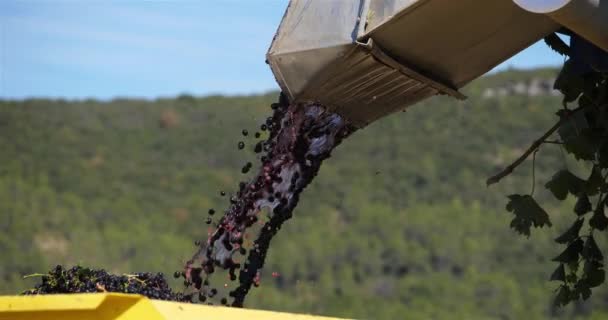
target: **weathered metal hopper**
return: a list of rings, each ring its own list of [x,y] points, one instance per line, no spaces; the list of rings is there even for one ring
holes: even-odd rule
[[[510,0],[291,0],[266,58],[282,90],[293,101],[313,100],[318,101],[348,118],[356,125],[361,127],[381,117],[404,108],[425,98],[438,94],[446,94],[459,99],[465,98],[458,89],[548,34],[558,29],[560,25],[550,18],[524,10]]]

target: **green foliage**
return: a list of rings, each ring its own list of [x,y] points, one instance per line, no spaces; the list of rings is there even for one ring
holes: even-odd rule
[[[580,236],[583,241],[596,211],[596,196],[589,196],[594,210],[581,218],[572,213],[576,194],[558,202],[545,188],[536,188],[533,198],[547,212],[554,227],[533,232],[527,240],[506,227],[515,215],[504,212],[505,196],[529,189],[532,163],[526,162],[508,178],[488,191],[482,178],[507,165],[530,141],[555,121],[552,114],[560,108],[559,96],[511,96],[485,100],[475,93],[511,81],[555,77],[556,70],[544,69],[531,72],[509,71],[478,80],[465,89],[470,99],[461,103],[440,96],[374,123],[347,139],[322,166],[320,174],[303,194],[293,217],[275,238],[262,274],[262,287],[253,290],[247,307],[365,319],[600,319],[608,315],[608,291],[605,284],[593,288],[593,297],[557,309],[548,295],[559,283],[547,281],[555,267],[551,260],[560,253],[553,240],[572,224],[572,217],[586,220],[575,236],[564,243],[563,250]],[[35,279],[21,279],[25,275],[48,270],[57,264],[90,266],[118,274],[148,271],[171,275],[192,255],[194,240],[205,238],[207,210],[213,207],[219,213],[229,200],[218,195],[219,190],[234,192],[239,181],[248,177],[239,172],[245,161],[255,162],[253,133],[270,111],[268,107],[276,98],[276,93],[259,96],[201,98],[185,96],[178,99],[90,101],[33,100],[0,102],[0,293],[14,294],[30,288]],[[583,179],[591,176],[590,170],[564,155],[554,144],[539,151],[535,172],[537,181],[547,182],[560,167]],[[590,284],[598,283],[602,269],[596,262],[579,263],[579,274],[586,268]],[[592,234],[600,250],[607,244],[606,231]],[[564,278],[571,275],[570,266],[564,266]],[[245,151],[237,149],[238,141],[245,141]],[[249,129],[248,137],[241,136],[241,129]],[[182,284],[172,279],[174,289]]]
[[[577,57],[572,57],[566,61],[557,78],[554,86],[563,93],[563,108],[557,112],[559,119],[557,125],[557,144],[561,146],[564,152],[569,154],[576,160],[583,162],[590,171],[589,176],[585,181],[567,169],[560,170],[544,185],[558,200],[565,201],[569,193],[577,198],[573,210],[576,216],[573,225],[554,241],[567,246],[553,261],[558,262],[559,266],[551,275],[550,280],[563,282],[557,290],[554,302],[554,306],[564,306],[579,299],[586,300],[592,295],[592,289],[601,285],[605,281],[604,256],[595,239],[597,233],[606,230],[608,222],[605,212],[608,196],[608,117],[608,75],[597,71],[579,72],[581,61],[576,61]],[[541,228],[542,224],[533,223],[533,217],[541,217],[544,210],[528,195],[518,195],[516,199],[510,196],[511,200],[506,207],[510,211],[515,210],[516,217],[527,217],[515,225],[520,233],[530,236],[530,225]],[[545,41],[553,49],[563,54],[570,54],[570,49],[555,35],[551,35]],[[588,222],[589,231],[581,235],[580,232],[589,213],[593,213]],[[568,108],[570,103],[577,103],[577,108],[572,110]],[[541,147],[534,143],[535,152]],[[541,140],[541,145],[550,142]],[[525,206],[521,199],[526,199]]]

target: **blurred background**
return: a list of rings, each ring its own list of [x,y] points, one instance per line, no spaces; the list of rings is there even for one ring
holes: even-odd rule
[[[57,264],[80,264],[116,272],[161,271],[168,275],[181,268],[195,249],[193,242],[206,236],[207,209],[228,206],[218,191],[236,192],[242,163],[255,160],[253,137],[242,138],[241,129],[253,132],[270,113],[269,105],[277,99],[278,88],[263,58],[287,4],[287,0],[116,1],[6,0],[0,2],[0,294],[15,294],[31,287],[36,279],[22,279],[23,275],[45,271]],[[538,42],[462,90],[471,98],[463,102],[437,97],[374,123],[340,145],[304,194],[294,216],[274,241],[262,277],[262,287],[252,290],[247,307],[367,319],[487,319],[604,318],[608,316],[608,291],[604,285],[589,301],[558,310],[550,303],[556,284],[547,282],[559,249],[551,240],[565,229],[573,202],[562,208],[542,187],[557,167],[577,168],[558,149],[542,148],[536,167],[537,195],[556,223],[549,229],[535,230],[528,240],[509,229],[511,214],[505,210],[506,195],[531,189],[531,163],[525,164],[497,186],[485,188],[485,179],[514,160],[536,138],[553,124],[562,99],[551,88],[563,59]],[[246,151],[236,150],[240,139],[247,143]]]

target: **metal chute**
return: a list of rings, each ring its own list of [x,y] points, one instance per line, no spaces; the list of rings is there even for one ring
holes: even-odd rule
[[[550,18],[524,10],[510,0],[291,0],[267,55],[267,60],[283,92],[293,101],[313,100],[321,103],[346,117],[356,125],[362,127],[381,117],[404,108],[425,98],[438,94],[446,94],[460,99],[464,98],[458,89],[561,26]]]

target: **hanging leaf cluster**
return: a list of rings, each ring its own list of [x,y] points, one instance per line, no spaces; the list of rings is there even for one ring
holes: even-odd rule
[[[589,299],[593,289],[605,283],[606,271],[602,250],[596,240],[608,228],[608,218],[605,213],[608,199],[608,74],[592,68],[580,68],[584,63],[580,57],[571,57],[573,50],[564,43],[557,35],[553,34],[545,39],[548,45],[559,53],[570,57],[565,63],[556,80],[554,87],[563,93],[563,108],[556,113],[559,119],[556,125],[557,141],[552,141],[552,145],[558,144],[567,153],[576,159],[588,163],[592,169],[587,176],[580,177],[567,170],[559,170],[544,186],[561,202],[570,196],[576,199],[572,214],[574,221],[555,241],[564,247],[563,251],[553,259],[558,265],[551,275],[549,280],[560,282],[554,301],[556,306],[564,306],[573,301]],[[536,201],[531,194],[511,194],[506,209],[514,215],[510,227],[522,235],[530,236],[532,226],[537,228],[551,225],[550,216]],[[545,142],[533,145],[536,152]]]

